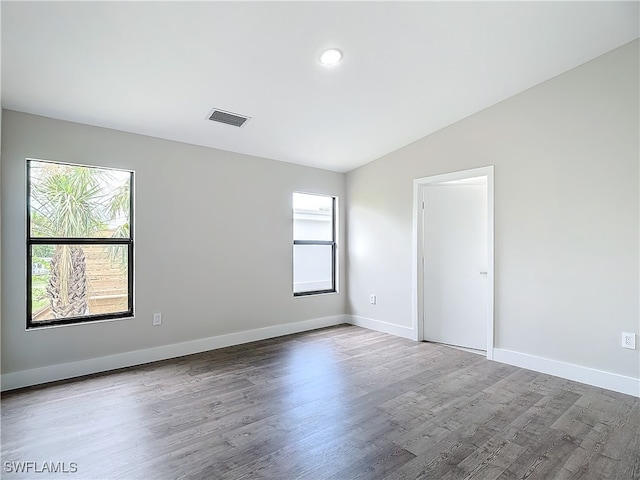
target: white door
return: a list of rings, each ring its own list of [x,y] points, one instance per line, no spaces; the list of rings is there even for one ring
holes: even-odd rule
[[[429,184],[424,187],[423,230],[424,274],[424,316],[423,335],[425,340],[481,350],[487,350],[487,266],[487,189],[486,176],[452,182]]]

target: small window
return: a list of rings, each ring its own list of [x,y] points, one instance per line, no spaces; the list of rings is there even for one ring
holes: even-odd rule
[[[27,328],[95,321],[133,316],[133,172],[36,160],[27,160],[27,212],[28,216],[27,235]]]
[[[300,193],[293,193],[293,294],[297,296],[336,292],[336,233],[335,218],[336,198],[331,196]]]

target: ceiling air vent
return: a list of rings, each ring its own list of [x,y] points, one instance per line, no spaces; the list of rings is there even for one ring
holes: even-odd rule
[[[218,109],[214,109],[210,115],[209,120],[237,127],[242,127],[251,117],[244,116],[230,112],[225,111]]]

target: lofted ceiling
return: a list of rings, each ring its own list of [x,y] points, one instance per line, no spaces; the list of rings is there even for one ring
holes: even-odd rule
[[[639,37],[639,2],[135,2],[2,2],[2,108],[338,171],[349,171]],[[206,118],[216,108],[252,117],[242,128],[211,122]],[[316,58],[329,46],[344,51],[343,62],[331,68],[321,66]]]

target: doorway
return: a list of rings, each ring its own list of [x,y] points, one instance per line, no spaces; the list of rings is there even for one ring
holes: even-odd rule
[[[493,166],[422,178],[414,181],[414,325],[416,340],[424,340],[477,350],[485,351],[488,359],[493,357],[494,304],[493,300]]]

